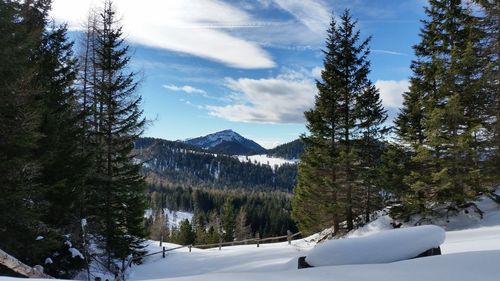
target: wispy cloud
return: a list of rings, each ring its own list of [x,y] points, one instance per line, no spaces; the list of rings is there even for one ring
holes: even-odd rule
[[[372,49],[371,52],[376,53],[392,55],[401,56],[408,56],[408,54],[394,51],[386,50],[376,49]]]
[[[300,124],[304,122],[303,112],[311,108],[314,102],[314,97],[316,92],[316,88],[313,80],[299,72],[288,71],[273,78],[259,79],[242,78],[236,79],[227,78],[226,82],[226,86],[236,95],[233,103],[225,106],[207,106],[210,115],[225,119],[231,121],[255,123],[292,124]]]
[[[206,93],[206,91],[202,89],[200,89],[187,85],[183,86],[169,85],[163,85],[163,87],[169,90],[174,91],[181,91],[190,94],[200,94],[205,95]]]
[[[408,91],[409,85],[409,80],[398,80],[400,81],[392,80],[379,80],[375,82],[375,86],[379,89],[383,105],[387,108],[397,108],[401,107],[403,100],[403,96],[402,96],[404,92]]]
[[[330,19],[330,14],[329,9],[326,4],[321,1],[288,0],[273,0],[279,7],[293,15],[296,19],[306,26],[312,31],[319,34],[324,34],[327,29]]]
[[[244,10],[224,2],[213,0],[172,1],[154,0],[122,0],[115,2],[119,13],[122,17],[124,28],[130,41],[146,46],[174,51],[188,54],[219,62],[231,67],[246,69],[271,68],[276,65],[272,57],[256,43],[235,35],[227,30],[238,27],[253,28],[263,25]],[[85,21],[89,8],[99,5],[100,1],[96,0],[82,0],[76,1],[54,0],[51,15],[57,20],[67,22],[72,29],[79,29]]]

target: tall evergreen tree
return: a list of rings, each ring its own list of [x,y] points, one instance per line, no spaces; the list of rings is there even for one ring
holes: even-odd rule
[[[411,67],[414,73],[409,91],[404,97],[403,107],[396,121],[400,139],[409,144],[413,153],[411,174],[404,179],[412,190],[405,198],[406,205],[411,209],[423,212],[432,211],[430,206],[436,203],[445,204],[452,210],[473,198],[477,194],[482,181],[484,169],[480,160],[480,155],[484,151],[486,140],[481,137],[480,129],[484,128],[487,99],[488,95],[484,92],[481,66],[485,63],[480,53],[481,32],[478,27],[478,20],[460,0],[431,0],[425,11],[429,19],[423,21],[424,26],[421,32],[421,42],[414,47],[416,58]]]
[[[17,1],[3,0],[0,4],[0,57],[0,188],[2,196],[0,196],[0,248],[15,256],[25,263],[33,265],[39,263],[38,257],[32,250],[32,246],[38,234],[44,230],[39,213],[44,209],[43,192],[37,180],[40,169],[40,163],[34,156],[37,143],[40,137],[39,129],[40,123],[40,105],[39,100],[42,90],[36,79],[36,75],[38,66],[35,55],[41,43],[47,13],[50,6],[47,1],[29,1],[21,2]]]
[[[483,12],[483,28],[484,34],[483,55],[487,62],[484,66],[486,66],[485,84],[490,98],[490,105],[488,113],[491,123],[487,125],[490,135],[491,144],[490,144],[491,149],[494,153],[491,158],[490,165],[490,174],[492,175],[493,185],[500,183],[500,158],[500,69],[500,0],[476,0],[482,8]]]
[[[222,237],[223,241],[228,242],[230,242],[234,240],[235,223],[235,219],[234,208],[232,204],[232,200],[229,196],[225,201],[222,209],[221,216]]]
[[[130,60],[128,56],[129,48],[124,42],[122,28],[117,21],[114,9],[111,1],[105,1],[104,8],[100,12],[95,31],[95,44],[92,44],[92,51],[95,55],[93,75],[95,79],[93,86],[92,125],[92,144],[95,148],[95,179],[94,188],[90,191],[89,216],[97,225],[98,232],[103,239],[101,244],[107,256],[108,265],[111,269],[113,259],[122,260],[122,266],[129,255],[136,256],[142,252],[145,229],[143,218],[145,207],[144,180],[140,173],[140,164],[134,163],[132,154],[133,142],[140,136],[145,121],[141,116],[143,112],[140,108],[141,98],[136,96],[137,87],[136,74],[127,69]]]
[[[378,93],[366,76],[369,72],[368,49],[369,38],[360,42],[360,32],[355,30],[356,23],[346,10],[340,18],[340,25],[333,19],[328,30],[323,71],[321,77],[323,81],[317,81],[318,95],[316,96],[315,107],[305,113],[309,135],[301,138],[305,145],[305,151],[301,158],[299,169],[298,184],[294,190],[293,215],[303,233],[310,233],[333,225],[334,232],[338,233],[341,221],[346,221],[347,230],[353,229],[355,220],[361,212],[355,201],[365,201],[366,205],[370,205],[366,192],[361,174],[361,166],[360,156],[375,153],[373,142],[380,135],[381,125],[385,119],[385,113],[381,106]],[[365,163],[365,171],[373,171],[373,163]]]

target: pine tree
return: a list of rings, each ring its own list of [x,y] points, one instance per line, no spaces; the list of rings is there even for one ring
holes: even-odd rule
[[[94,69],[91,73],[93,79],[92,124],[91,140],[95,151],[94,169],[95,169],[93,188],[90,192],[88,206],[90,219],[94,222],[98,232],[102,238],[101,247],[105,250],[108,265],[111,269],[113,259],[121,260],[123,265],[126,258],[130,255],[137,256],[142,252],[142,243],[145,236],[145,227],[143,218],[145,207],[144,180],[140,173],[140,164],[135,164],[132,156],[133,143],[142,132],[142,128],[145,122],[140,108],[141,98],[136,96],[137,84],[135,80],[136,74],[127,70],[130,58],[128,57],[129,47],[124,43],[122,27],[117,23],[114,9],[111,1],[105,1],[104,8],[99,14],[95,31],[95,42],[92,47]]]
[[[486,143],[481,137],[480,129],[484,128],[487,96],[482,86],[482,66],[484,60],[480,54],[480,32],[477,19],[459,0],[433,0],[425,10],[429,19],[424,21],[424,26],[421,32],[421,42],[414,47],[417,58],[412,64],[414,75],[410,80],[411,84],[409,92],[405,94],[403,107],[396,122],[400,139],[410,145],[412,153],[412,172],[404,179],[412,191],[404,197],[406,207],[421,212],[432,212],[430,206],[436,203],[446,205],[452,212],[479,193],[483,176],[483,169],[480,157]]]
[[[389,128],[382,126],[387,119],[387,115],[386,111],[383,107],[379,92],[374,85],[369,84],[366,91],[359,96],[357,105],[359,117],[359,126],[361,137],[356,146],[360,159],[360,165],[359,174],[363,187],[360,191],[358,203],[361,203],[359,207],[365,218],[364,222],[368,224],[372,212],[383,207],[381,195],[381,164],[381,157],[384,151],[384,145],[381,141],[389,130]]]
[[[345,220],[347,230],[354,229],[355,218],[361,213],[355,201],[366,201],[365,207],[370,205],[368,198],[363,193],[360,153],[369,154],[375,153],[371,144],[373,139],[380,134],[380,126],[385,120],[385,112],[381,107],[378,93],[366,76],[369,72],[368,49],[369,38],[360,42],[360,32],[355,30],[356,23],[347,10],[340,18],[340,25],[333,19],[330,25],[327,37],[322,81],[317,81],[318,95],[316,96],[315,107],[305,113],[309,135],[300,137],[305,145],[305,151],[301,158],[299,169],[298,184],[294,190],[293,209],[292,216],[297,222],[301,231],[305,234],[320,230],[333,225],[334,233],[338,233],[341,221]],[[373,163],[367,164],[368,170],[372,170]]]
[[[174,240],[176,244],[185,245],[189,245],[194,243],[195,239],[195,232],[193,231],[191,223],[186,219],[185,219],[180,222],[179,227],[179,228],[176,239]]]
[[[46,191],[45,196],[48,203],[48,209],[44,216],[44,220],[48,225],[60,229],[64,234],[73,233],[75,237],[79,237],[82,187],[88,172],[88,161],[80,149],[80,137],[82,133],[80,123],[76,92],[73,86],[76,76],[76,62],[72,50],[73,44],[66,39],[66,26],[52,26],[44,35],[39,53],[40,67],[37,78],[43,85],[44,90],[41,97],[41,102],[43,110],[41,115],[42,119],[40,130],[42,135],[36,157],[40,158],[42,167],[40,177],[41,184],[45,186]]]
[[[482,20],[484,33],[483,56],[487,63],[485,63],[485,83],[489,95],[489,102],[490,104],[487,116],[490,116],[490,122],[487,126],[491,142],[490,147],[494,153],[490,159],[489,168],[493,187],[500,182],[500,149],[500,61],[500,0],[476,0],[482,8],[483,12],[483,16]]]
[[[225,201],[222,209],[221,216],[222,240],[226,242],[230,242],[234,240],[235,220],[234,209],[232,203],[232,199],[228,197]]]
[[[0,248],[31,266],[39,263],[39,258],[31,249],[37,235],[44,230],[40,215],[44,208],[43,191],[37,180],[40,169],[40,162],[33,156],[40,136],[39,130],[40,122],[40,105],[39,100],[42,90],[36,79],[37,68],[36,53],[41,43],[47,13],[50,6],[46,1],[0,1],[0,156],[0,188],[1,192],[0,201]]]

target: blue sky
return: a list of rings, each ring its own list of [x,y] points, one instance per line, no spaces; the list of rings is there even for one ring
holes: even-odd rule
[[[144,100],[143,107],[146,117],[151,121],[144,135],[174,140],[190,138],[226,129],[232,129],[266,147],[293,140],[306,131],[302,112],[312,106],[316,92],[314,80],[319,78],[323,57],[321,50],[324,45],[326,30],[333,12],[340,15],[346,7],[350,9],[353,17],[358,19],[362,37],[373,36],[370,46],[372,51],[370,58],[372,65],[370,78],[379,87],[384,103],[392,119],[401,103],[401,95],[408,87],[407,79],[411,74],[409,67],[413,56],[412,46],[417,43],[420,21],[425,16],[423,12],[424,0],[331,0],[327,1],[289,0],[245,0],[227,1],[205,0],[115,0],[115,5],[122,20],[128,43],[133,46],[132,68],[140,70],[142,81],[140,92]],[[72,30],[78,32],[84,21],[89,8],[99,6],[101,1],[91,0],[54,0],[52,16],[58,21],[67,22]]]

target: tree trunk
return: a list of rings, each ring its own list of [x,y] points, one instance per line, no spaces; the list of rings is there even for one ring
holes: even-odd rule
[[[43,272],[43,268],[39,269],[37,268],[33,268],[23,263],[14,257],[0,249],[0,264],[10,269],[15,272],[27,277],[32,278],[43,278],[52,279],[54,278],[44,273]]]

